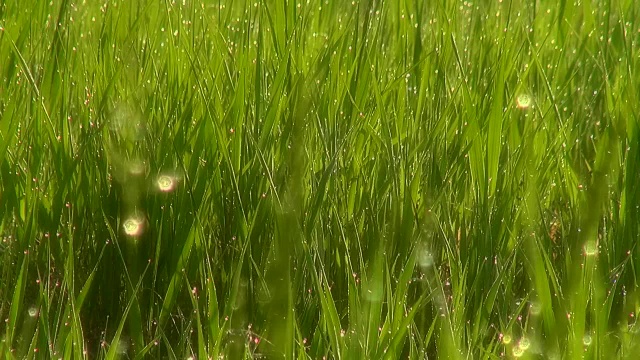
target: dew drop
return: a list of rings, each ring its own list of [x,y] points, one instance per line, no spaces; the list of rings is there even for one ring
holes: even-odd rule
[[[525,350],[520,346],[515,346],[512,351],[512,353],[515,358],[519,358],[523,356],[525,352]]]
[[[174,190],[176,186],[177,180],[176,178],[168,175],[160,175],[156,181],[157,188],[161,191],[164,192],[170,192]]]
[[[124,231],[126,235],[134,237],[139,236],[143,233],[144,229],[144,220],[140,217],[132,217],[124,221],[123,226]]]
[[[523,109],[529,108],[532,104],[533,100],[531,96],[527,94],[521,94],[517,96],[516,100],[516,104],[518,108]]]
[[[28,315],[33,318],[34,316],[35,318],[38,314],[38,309],[35,307],[33,306],[28,309]]]

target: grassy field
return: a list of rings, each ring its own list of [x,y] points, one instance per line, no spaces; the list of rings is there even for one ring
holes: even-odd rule
[[[278,359],[638,359],[640,352],[640,246],[640,7],[635,0],[570,1],[516,0],[485,1],[369,0],[346,1],[40,0],[5,0],[0,5],[0,359]]]

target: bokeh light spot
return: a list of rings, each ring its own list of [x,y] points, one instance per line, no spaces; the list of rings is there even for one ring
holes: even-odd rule
[[[170,192],[174,190],[176,186],[177,179],[174,177],[167,175],[160,175],[156,181],[156,184],[159,190],[163,192]]]
[[[123,226],[126,235],[136,237],[134,236],[138,236],[142,234],[144,229],[144,222],[141,218],[133,217],[124,221]]]
[[[529,108],[532,104],[533,100],[531,96],[527,94],[521,94],[517,96],[516,100],[516,104],[518,108],[523,109]]]

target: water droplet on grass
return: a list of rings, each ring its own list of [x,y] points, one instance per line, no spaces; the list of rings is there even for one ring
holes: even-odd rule
[[[519,358],[523,356],[525,352],[525,350],[520,346],[515,346],[512,351],[512,353],[515,358]]]
[[[28,315],[31,317],[36,317],[38,314],[38,309],[35,307],[33,306],[28,309]]]
[[[157,178],[156,183],[158,189],[162,192],[169,192],[173,191],[176,187],[178,180],[176,177],[167,175],[162,175]]]
[[[144,229],[144,220],[140,217],[132,217],[124,221],[123,226],[126,235],[134,237],[139,236],[143,233]]]
[[[531,96],[527,94],[521,94],[517,96],[516,100],[516,104],[518,108],[523,109],[529,108],[532,104],[533,100]]]

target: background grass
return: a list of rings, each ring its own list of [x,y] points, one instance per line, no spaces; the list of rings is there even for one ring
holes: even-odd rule
[[[636,358],[640,351],[638,276],[640,272],[640,157],[639,126],[640,7],[632,0],[586,1],[314,1],[83,1],[5,0],[0,5],[0,358],[220,358],[353,359]]]

